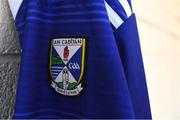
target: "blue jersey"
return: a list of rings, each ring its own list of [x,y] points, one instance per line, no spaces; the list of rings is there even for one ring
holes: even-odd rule
[[[16,17],[16,24],[19,35],[22,51],[19,80],[15,107],[14,118],[129,118],[151,118],[151,115],[145,77],[137,29],[136,25],[135,16],[132,12],[129,1],[122,2],[117,0],[61,0],[23,0],[23,1]]]

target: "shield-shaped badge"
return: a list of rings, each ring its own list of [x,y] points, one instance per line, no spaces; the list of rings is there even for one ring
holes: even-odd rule
[[[50,65],[51,85],[55,90],[57,92],[63,95],[70,96],[75,96],[79,94],[83,89],[82,84],[82,80],[84,72],[85,52],[86,39],[84,38],[58,38],[56,39],[52,39],[51,43],[50,58]]]

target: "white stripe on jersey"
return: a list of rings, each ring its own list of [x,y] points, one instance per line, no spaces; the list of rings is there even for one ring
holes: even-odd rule
[[[128,18],[129,17],[132,15],[132,11],[130,6],[127,0],[119,0],[120,3],[124,9]]]
[[[110,21],[116,29],[124,22],[116,12],[106,3],[106,0],[105,3],[107,11],[109,18]]]
[[[9,5],[14,18],[15,19],[17,13],[22,2],[22,0],[7,0],[9,1]]]

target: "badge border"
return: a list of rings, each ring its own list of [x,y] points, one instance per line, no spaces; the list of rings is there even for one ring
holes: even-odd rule
[[[87,45],[86,47],[87,42],[87,38],[85,37],[59,37],[50,39],[51,40],[50,42],[50,46],[49,61],[49,67],[50,79],[49,81],[51,85],[51,83],[53,81],[52,78],[52,71],[51,67],[52,63],[51,56],[52,58],[52,53],[53,43],[52,45],[53,39],[69,38],[81,38],[83,39],[82,50],[82,54],[81,69],[81,73],[79,79],[77,83],[80,84],[81,81],[82,83],[83,89],[83,90],[79,92],[80,93],[74,96],[65,95],[57,92],[54,88],[50,85],[51,88],[59,95],[70,97],[73,97],[78,96],[85,90],[86,86],[83,85],[83,84],[85,81],[83,79],[85,72],[85,65],[86,53],[86,49]]]

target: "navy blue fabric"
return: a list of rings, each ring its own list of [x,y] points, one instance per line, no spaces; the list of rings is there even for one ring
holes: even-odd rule
[[[121,58],[123,64],[128,86],[133,104],[134,111],[135,113],[135,117],[139,119],[146,118],[151,118],[151,114],[149,100],[147,89],[146,81],[143,63],[140,47],[140,45],[137,27],[135,16],[134,14],[127,20],[115,31],[115,35]]]
[[[129,55],[131,51],[125,52],[125,46],[121,52],[119,39],[123,44],[131,44],[126,40],[127,38],[121,37],[122,34],[119,29],[114,33],[106,11],[105,5],[103,0],[28,0],[24,0],[19,10],[16,20],[16,24],[20,39],[22,51],[20,70],[14,116],[12,117],[17,119],[22,118],[26,119],[27,118],[125,118],[129,119],[139,117],[140,113],[142,118],[146,118],[148,113],[150,113],[147,95],[146,87],[143,70],[134,71],[137,76],[132,76],[133,68],[128,75],[127,73],[129,67],[126,67],[129,62],[129,57],[126,65],[126,53]],[[50,43],[52,38],[73,37],[87,37],[87,43],[85,67],[85,75],[84,80],[86,87],[83,93],[78,96],[72,97],[63,96],[55,92],[51,87],[49,83],[50,78],[49,67],[49,63]],[[130,28],[135,30],[136,26],[128,26],[132,24],[128,23],[123,31],[130,27]],[[134,61],[135,67],[137,62],[142,62],[140,58]],[[137,84],[141,85],[142,87],[136,91],[137,87]],[[137,94],[142,94],[142,98],[134,96]],[[135,81],[133,86],[132,77],[136,77]],[[139,48],[137,47],[137,53],[140,57]],[[140,47],[138,43],[134,46]],[[126,35],[133,35],[132,32]],[[144,106],[144,112],[142,111],[143,107]],[[141,77],[143,79],[138,81]],[[143,72],[143,73],[136,73],[138,72]],[[135,89],[136,92],[132,91]],[[141,102],[144,104],[139,104]]]

